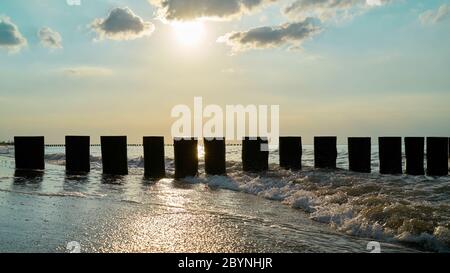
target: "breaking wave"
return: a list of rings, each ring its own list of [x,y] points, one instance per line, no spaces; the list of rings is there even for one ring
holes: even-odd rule
[[[306,168],[301,171],[292,171],[282,170],[275,166],[271,166],[272,171],[264,174],[250,174],[241,172],[241,163],[229,163],[228,176],[207,176],[203,174],[198,177],[185,179],[190,183],[203,183],[213,187],[242,192],[281,202],[293,208],[300,209],[308,213],[311,219],[329,225],[336,230],[354,236],[369,238],[390,242],[398,242],[414,246],[426,250],[442,252],[450,251],[450,206],[447,202],[450,198],[450,183],[447,178],[440,178],[380,175],[376,174],[357,174],[342,170],[329,171]]]
[[[314,169],[309,166],[300,171],[292,171],[280,169],[277,164],[271,164],[269,173],[254,174],[242,172],[241,162],[229,161],[227,165],[228,176],[209,176],[202,173],[197,177],[185,178],[187,183],[202,183],[210,187],[242,192],[281,202],[286,205],[306,212],[312,220],[327,224],[336,230],[350,235],[391,242],[399,242],[426,250],[442,252],[450,251],[450,195],[450,179],[446,177],[437,178],[422,176],[368,174],[359,174],[340,169],[331,171]],[[65,164],[65,157],[62,153],[46,155],[47,162],[61,165]],[[143,156],[139,156],[129,159],[129,168],[138,170],[144,167]],[[91,156],[91,164],[93,169],[101,170],[101,156]],[[166,166],[168,177],[173,176],[174,170],[174,161],[166,158]],[[199,170],[203,170],[202,161]]]

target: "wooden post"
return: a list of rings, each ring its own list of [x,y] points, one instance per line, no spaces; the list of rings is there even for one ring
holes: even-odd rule
[[[405,145],[406,167],[406,173],[410,175],[425,175],[424,164],[424,137],[406,137],[404,141]]]
[[[348,137],[348,145],[349,167],[350,171],[358,172],[363,173],[371,173],[371,137]]]
[[[268,157],[269,153],[268,148],[268,141],[266,138],[256,137],[244,137],[242,145],[242,158],[243,170],[247,172],[260,172],[268,170]]]
[[[128,173],[127,145],[127,136],[101,136],[101,149],[102,157],[103,173],[113,175],[127,175]]]
[[[198,173],[198,140],[194,138],[182,138],[180,139],[174,139],[174,144],[175,166],[175,178],[182,178],[190,176],[196,176]]]
[[[207,174],[214,175],[226,175],[226,150],[225,139],[223,138],[218,139],[204,138],[205,156],[205,170]]]
[[[38,137],[14,137],[15,163],[15,167],[19,170],[44,170],[45,168],[44,155],[45,151],[44,146],[44,137],[40,136]]]
[[[314,137],[314,146],[315,168],[325,168],[334,169],[336,168],[337,152],[337,137]]]
[[[90,170],[90,136],[66,136],[65,139],[66,163],[66,172],[69,174],[88,173]]]
[[[402,148],[401,137],[379,137],[379,147],[380,169],[380,174],[402,174]]]
[[[165,158],[164,141],[164,137],[159,137],[155,136],[153,137],[143,137],[144,161],[144,176],[151,178],[157,179],[165,177]]]
[[[279,153],[280,167],[287,169],[298,170],[302,169],[302,162],[301,164],[302,156],[302,141],[301,137],[279,137]]]
[[[427,175],[432,176],[444,176],[448,175],[448,153],[449,147],[448,138],[440,137],[427,137]]]

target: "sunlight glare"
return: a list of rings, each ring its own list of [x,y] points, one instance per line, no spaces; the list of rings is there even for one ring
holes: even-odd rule
[[[205,154],[204,146],[199,145],[197,146],[197,150],[198,156],[196,156],[200,159],[204,158]]]
[[[198,21],[191,22],[174,22],[172,25],[175,35],[176,40],[181,44],[187,46],[195,46],[201,43],[204,38],[206,33],[205,28],[203,23]]]

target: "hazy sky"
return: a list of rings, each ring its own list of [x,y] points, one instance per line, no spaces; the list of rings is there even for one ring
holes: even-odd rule
[[[177,104],[192,105],[194,96],[203,96],[205,104],[280,104],[281,134],[302,135],[308,143],[313,135],[338,135],[343,142],[345,136],[414,135],[450,136],[450,1],[364,0],[139,0],[118,1],[98,0],[81,1],[81,6],[68,5],[66,0],[1,0],[0,5],[0,140],[12,139],[14,135],[45,135],[48,143],[62,142],[65,134],[84,134],[93,136],[92,142],[98,142],[98,135],[120,134],[129,135],[129,142],[139,142],[143,135],[169,135],[172,122],[169,111]]]

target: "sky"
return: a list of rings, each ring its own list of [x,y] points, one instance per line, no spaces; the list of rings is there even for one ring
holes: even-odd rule
[[[0,140],[10,140],[16,135],[45,135],[47,143],[62,143],[65,135],[75,134],[92,136],[92,142],[97,143],[99,135],[128,135],[129,143],[140,143],[143,135],[164,135],[169,139],[172,122],[171,109],[178,104],[193,106],[194,97],[201,96],[204,104],[231,105],[280,105],[280,135],[301,135],[306,143],[311,143],[314,135],[336,135],[343,144],[347,136],[450,136],[450,1],[436,0],[419,1],[401,0],[126,0],[80,0],[80,5],[74,5],[77,0],[1,0],[0,5]]]

